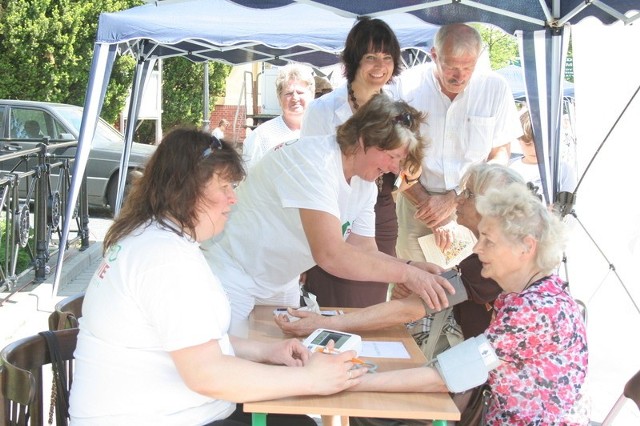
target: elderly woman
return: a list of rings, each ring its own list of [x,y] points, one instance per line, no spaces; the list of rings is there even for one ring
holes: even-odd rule
[[[348,34],[342,54],[346,84],[310,104],[303,120],[302,135],[325,135],[334,134],[337,126],[343,123],[375,94],[381,93],[383,89],[401,70],[401,52],[399,42],[390,27],[382,20],[365,17],[359,19]],[[373,281],[364,286],[360,282],[339,278],[316,266],[306,273],[304,280],[306,289],[316,295],[318,303],[323,306],[364,307],[383,302],[387,299],[388,282]],[[392,256],[396,255],[395,248],[398,230],[395,206],[392,194],[396,177],[394,173],[386,173],[376,179],[378,190],[375,207],[376,220],[375,227],[375,239],[378,249],[382,252]]]
[[[104,240],[105,258],[90,282],[84,301],[75,359],[75,367],[70,399],[71,423],[77,425],[197,425],[235,426],[251,424],[251,415],[243,412],[241,402],[277,398],[294,395],[327,394],[343,390],[358,382],[359,371],[348,372],[354,352],[339,357],[310,353],[299,341],[292,339],[272,344],[250,341],[229,335],[230,306],[220,281],[211,271],[202,254],[199,242],[222,233],[235,200],[234,184],[244,176],[241,159],[234,149],[206,133],[188,129],[178,129],[166,135],[147,165],[144,176],[134,184],[121,213],[115,220]],[[295,426],[316,424],[311,418],[304,416],[270,416],[269,424]]]
[[[299,138],[303,115],[307,106],[315,97],[315,79],[311,68],[301,64],[291,64],[281,68],[276,79],[276,91],[282,111],[281,115],[258,126],[243,143],[243,156],[247,169],[250,170],[261,157],[269,150],[280,143]]]
[[[419,163],[424,144],[418,129],[425,116],[402,101],[395,102],[384,95],[376,95],[339,128],[336,135],[305,137],[278,146],[258,163],[238,189],[239,202],[221,238],[209,241],[205,246],[205,254],[214,272],[220,276],[230,299],[234,321],[246,319],[255,304],[298,306],[300,294],[298,280],[300,274],[316,264],[336,276],[358,280],[378,280],[404,283],[430,306],[440,307],[447,302],[445,290],[453,291],[453,287],[443,278],[378,251],[374,239],[374,205],[377,189],[374,181],[385,172],[399,173],[401,165]]]
[[[586,424],[571,411],[579,397],[586,376],[588,359],[585,327],[577,304],[567,292],[566,285],[553,271],[561,261],[564,242],[563,224],[523,184],[515,183],[503,189],[494,189],[476,198],[476,207],[482,218],[478,225],[479,239],[474,249],[482,265],[481,276],[497,281],[503,291],[494,303],[495,317],[484,334],[502,363],[489,373],[488,384],[492,391],[484,421],[490,425],[551,424]],[[447,390],[447,386],[435,368],[428,367],[366,375],[358,390],[438,392]],[[357,419],[353,425],[382,424],[379,420]]]

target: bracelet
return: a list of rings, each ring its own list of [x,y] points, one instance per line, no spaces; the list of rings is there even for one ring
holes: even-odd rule
[[[406,184],[411,185],[419,181],[419,176],[413,179],[407,179],[407,175],[405,173],[404,178],[404,180]]]

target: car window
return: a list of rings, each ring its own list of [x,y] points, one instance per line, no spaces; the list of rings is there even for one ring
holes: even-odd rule
[[[11,109],[10,126],[10,137],[15,139],[38,140],[50,135],[52,128],[52,119],[45,111],[25,108],[17,108],[15,107]]]
[[[115,129],[100,118],[97,123],[96,131],[94,137],[94,142],[118,142],[122,143],[124,138],[122,134]],[[73,127],[76,133],[79,133],[83,114],[83,108],[76,106],[58,106],[55,108],[57,113]]]

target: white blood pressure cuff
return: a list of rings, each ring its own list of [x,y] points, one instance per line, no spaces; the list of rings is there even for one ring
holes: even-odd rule
[[[443,380],[451,393],[460,393],[483,384],[488,379],[488,372],[492,370],[500,365],[500,361],[491,345],[483,333],[479,336],[470,338],[459,344],[445,351],[437,356],[437,361],[435,365]]]

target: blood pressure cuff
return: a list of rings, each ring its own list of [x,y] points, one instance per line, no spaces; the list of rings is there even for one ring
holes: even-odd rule
[[[485,336],[482,334],[478,336],[470,338],[459,344],[437,355],[437,361],[435,365],[438,371],[450,392],[456,393],[460,393],[483,384],[488,379],[488,372],[500,365],[500,361],[491,345]]]

